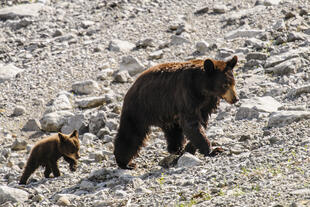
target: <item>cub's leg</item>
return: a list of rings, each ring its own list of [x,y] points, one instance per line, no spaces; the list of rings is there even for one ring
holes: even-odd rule
[[[54,161],[50,161],[49,165],[50,163],[51,167],[54,177],[59,177],[60,176],[60,172],[58,167],[57,160],[52,160]]]
[[[63,157],[65,161],[69,163],[70,165],[70,170],[72,171],[76,171],[77,169],[77,161],[74,159],[68,157],[64,155]]]
[[[20,184],[26,184],[28,179],[30,176],[39,166],[36,161],[37,160],[32,159],[31,155],[26,165],[23,173],[20,179],[19,185]]]
[[[45,169],[44,174],[45,178],[49,178],[52,171],[51,166],[48,162],[45,167]]]

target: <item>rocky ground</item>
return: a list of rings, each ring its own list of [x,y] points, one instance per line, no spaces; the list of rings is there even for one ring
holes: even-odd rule
[[[2,1],[0,5],[0,200],[0,206],[220,206],[310,206],[310,50],[310,0],[235,0],[209,1],[187,0],[178,1],[164,0],[68,1],[40,0],[36,1]],[[123,96],[139,73],[149,67],[159,63],[209,57],[220,59],[228,58],[235,55],[240,59],[235,74],[240,101],[234,106],[222,101],[216,114],[212,115],[207,134],[214,144],[224,147],[225,153],[214,158],[204,157],[198,153],[194,156],[185,153],[175,165],[169,168],[161,167],[170,162],[165,140],[160,129],[153,128],[148,144],[135,160],[139,168],[131,171],[117,169],[113,154],[113,141],[118,125]],[[36,170],[25,187],[17,184],[32,146],[38,140],[58,131],[69,133],[74,129],[79,129],[81,144],[81,157],[77,172],[70,172],[67,162],[59,161],[62,176],[45,180],[42,169]]]

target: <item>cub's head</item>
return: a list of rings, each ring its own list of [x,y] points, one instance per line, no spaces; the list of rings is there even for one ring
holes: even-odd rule
[[[58,134],[60,141],[59,147],[59,151],[64,155],[70,158],[75,159],[79,159],[80,157],[79,148],[80,150],[80,140],[79,142],[78,135],[79,137],[77,130],[75,130],[70,134],[68,135],[60,133],[60,131]]]
[[[239,100],[236,93],[235,88],[235,81],[233,73],[233,69],[237,63],[238,59],[236,55],[234,57],[226,62],[225,61],[221,61],[210,59],[206,59],[204,62],[204,69],[207,74],[208,78],[208,92],[225,100],[229,103],[232,104],[236,103]]]

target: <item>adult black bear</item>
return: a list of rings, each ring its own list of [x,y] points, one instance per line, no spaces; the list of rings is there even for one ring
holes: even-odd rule
[[[239,59],[235,56],[227,62],[212,59],[200,60],[193,60],[186,62],[161,64],[150,68],[142,73],[128,91],[124,99],[119,128],[114,144],[114,154],[119,167],[125,169],[133,169],[135,166],[131,161],[138,153],[146,138],[151,125],[160,127],[163,131],[167,140],[168,148],[168,152],[173,153],[179,153],[183,151],[186,137],[189,141],[184,150],[193,153],[198,149],[203,154],[207,156],[213,156],[223,151],[222,148],[217,148],[212,151],[210,142],[206,136],[205,131],[210,114],[217,108],[221,98],[225,99],[228,103],[233,104],[238,101],[235,89],[235,81],[233,73],[233,69]]]

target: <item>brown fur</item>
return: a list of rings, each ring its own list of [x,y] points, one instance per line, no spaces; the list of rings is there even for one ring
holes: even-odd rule
[[[221,98],[232,104],[238,101],[235,89],[235,82],[232,70],[238,61],[236,56],[227,62],[212,59],[202,60],[194,60],[178,63],[167,63],[155,66],[143,72],[137,79],[125,96],[120,120],[120,124],[114,145],[115,145],[114,153],[118,166],[125,169],[131,169],[135,166],[131,161],[138,153],[146,138],[149,131],[150,126],[159,126],[163,131],[167,140],[169,153],[182,153],[186,137],[190,141],[184,149],[189,152],[194,153],[197,149],[206,156],[213,156],[222,151],[221,148],[216,149],[211,152],[211,144],[205,134],[205,130],[210,115],[217,107]]]
[[[60,133],[54,135],[44,139],[38,141],[32,149],[26,165],[23,173],[20,179],[20,184],[25,184],[32,173],[40,166],[45,167],[44,175],[47,179],[52,171],[55,178],[61,175],[60,173],[57,162],[59,158],[63,157],[65,161],[67,161],[70,165],[70,170],[75,171],[77,167],[77,160],[80,156],[79,152],[80,144],[78,137],[78,132],[74,129],[73,133],[68,135]]]

